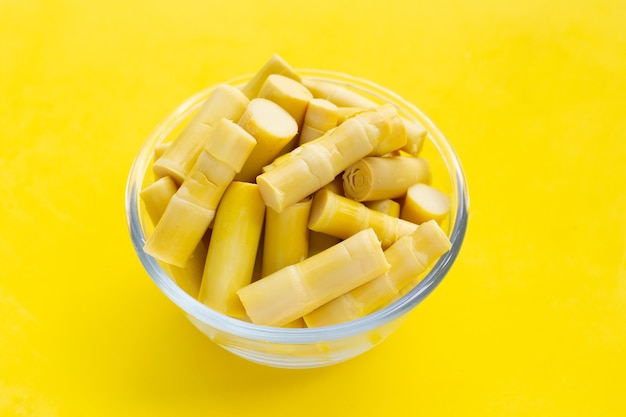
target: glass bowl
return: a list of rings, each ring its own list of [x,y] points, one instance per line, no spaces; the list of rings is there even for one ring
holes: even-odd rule
[[[153,180],[151,168],[155,147],[174,138],[216,86],[210,87],[188,98],[158,124],[141,146],[131,168],[126,189],[126,216],[132,242],[136,252],[148,275],[166,296],[179,307],[195,326],[219,346],[250,361],[279,368],[311,368],[335,364],[360,355],[380,343],[396,329],[410,312],[435,289],[448,273],[460,251],[467,227],[469,198],[465,176],[459,159],[450,143],[434,124],[415,106],[395,93],[372,82],[337,72],[307,69],[295,70],[301,77],[328,82],[353,90],[378,103],[390,103],[396,106],[401,115],[422,124],[427,131],[424,146],[420,154],[429,160],[433,174],[432,185],[447,193],[451,199],[451,211],[441,226],[451,239],[452,249],[442,256],[417,285],[386,307],[357,320],[336,325],[314,328],[280,328],[257,325],[226,316],[207,307],[179,288],[156,259],[146,254],[142,249],[152,226],[139,195],[141,189]],[[236,86],[243,86],[254,74],[233,79],[224,83]]]

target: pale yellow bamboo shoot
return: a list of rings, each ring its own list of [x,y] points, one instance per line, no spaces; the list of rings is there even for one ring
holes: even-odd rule
[[[298,125],[298,131],[300,131],[303,125],[309,102],[313,97],[311,92],[301,83],[283,75],[273,74],[269,75],[258,93],[258,97],[267,99],[274,102],[284,109],[291,115]]]
[[[266,205],[280,213],[285,207],[303,199],[330,182],[350,165],[372,152],[398,116],[390,113],[383,113],[373,110],[377,115],[371,116],[365,112],[347,120],[336,128],[319,138],[298,147],[284,156],[270,168],[256,178]]]
[[[254,137],[257,143],[240,172],[236,175],[235,180],[240,181],[253,182],[256,176],[260,174],[263,167],[272,161],[280,152],[296,135],[298,131],[297,123],[289,113],[277,104],[264,98],[254,98],[249,104],[238,123],[241,127]]]
[[[334,128],[338,125],[338,109],[336,105],[327,100],[318,98],[314,98],[309,101],[305,115],[304,121],[299,139],[299,143],[302,144],[318,138],[328,131]]]
[[[365,201],[364,204],[369,208],[376,211],[381,212],[390,216],[398,218],[400,215],[401,207],[400,203],[394,200],[390,199],[382,199],[384,200]]]
[[[403,122],[405,126],[406,135],[407,139],[406,143],[401,149],[405,151],[414,156],[416,156],[420,153],[423,148],[424,143],[426,136],[426,129],[418,122],[414,120],[410,121],[403,117]]]
[[[309,236],[308,219],[312,200],[307,199],[290,206],[279,213],[268,207],[266,211],[263,250],[262,276],[266,276],[279,270],[286,266],[298,263],[308,257]]]
[[[408,221],[418,224],[425,222],[432,219],[440,222],[449,214],[451,206],[450,199],[447,194],[427,184],[418,183],[410,187],[407,191],[401,211],[400,217]]]
[[[407,138],[406,133],[405,126],[395,107],[389,103],[375,108],[369,111],[360,113],[355,116],[360,118],[365,121],[378,126],[380,130],[379,134],[380,138],[369,156],[381,156],[401,148],[406,145]]]
[[[162,217],[144,246],[145,252],[162,261],[179,267],[183,267],[214,218],[217,206],[224,192],[255,145],[255,140],[238,125],[227,119],[221,119],[212,131],[200,155],[188,176],[172,198]],[[229,154],[233,159],[228,159]]]
[[[301,81],[301,78],[285,60],[277,54],[273,54],[270,58],[255,74],[240,90],[250,99],[256,98],[263,84],[269,75],[274,74],[279,74],[288,77],[297,81]]]
[[[337,110],[338,116],[337,125],[341,124],[346,120],[360,113],[369,109],[369,108],[358,107],[342,106],[338,106]]]
[[[383,273],[389,268],[375,233],[370,229],[366,229],[324,251],[297,264],[286,267],[239,290],[238,294],[250,319],[256,324],[274,326],[281,326],[291,322],[305,315],[327,302]]]
[[[142,189],[140,193],[141,200],[142,200],[153,225],[156,225],[163,214],[171,198],[176,192],[178,187],[172,178],[168,176],[166,176],[156,180],[156,181]]]
[[[246,316],[245,312],[237,295],[238,290],[251,283],[255,261],[257,254],[265,212],[265,206],[260,195],[256,184],[233,181],[224,194],[217,211],[210,241],[198,300],[213,309],[229,316],[242,318]]]
[[[157,160],[153,165],[153,171],[157,177],[169,175],[179,184],[183,182],[189,171],[193,166],[199,154],[203,148],[210,134],[211,128],[223,118],[237,122],[245,110],[249,101],[238,88],[224,84],[216,87],[188,124]]]
[[[366,228],[373,228],[381,242],[382,248],[387,248],[401,237],[413,233],[418,226],[412,223],[368,208],[363,204],[342,196],[337,195],[328,190],[323,189],[314,194],[312,202],[311,211],[309,218],[309,229],[344,239]]]
[[[199,291],[207,250],[207,246],[202,239],[201,239],[183,268],[179,267],[170,264],[162,263],[162,267],[166,270],[179,287],[191,296],[195,298]],[[140,194],[150,218],[154,225],[158,223],[167,208],[170,201],[177,189],[175,182],[168,176],[159,179],[142,190]]]
[[[341,323],[365,316],[385,305],[395,298],[402,289],[409,285],[421,274],[425,271],[442,255],[450,249],[451,244],[448,238],[435,221],[430,221],[423,224],[412,234],[401,238],[386,250],[384,254],[391,267],[378,277],[344,294],[304,316],[305,321],[308,327],[317,327]]]
[[[345,170],[343,176],[343,187],[345,195],[357,201],[367,201],[398,198],[405,195],[409,187],[417,183],[430,183],[432,176],[430,165],[426,159],[415,157],[398,157],[366,157],[354,163]]]
[[[352,107],[369,108],[378,106],[378,103],[356,92],[339,85],[330,82],[312,79],[310,78],[303,78],[301,82],[313,93],[314,97],[326,99],[339,107]]]

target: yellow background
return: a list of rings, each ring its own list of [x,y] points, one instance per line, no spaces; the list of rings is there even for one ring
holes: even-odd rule
[[[2,0],[0,4],[0,416],[312,416],[335,415],[496,416],[622,416],[626,414],[626,191],[626,8],[622,1],[349,1],[345,0],[287,1],[86,1]],[[364,355],[335,367],[299,371],[275,369],[249,363],[224,351],[198,332],[148,278],[132,250],[125,221],[124,186],[133,156],[154,125],[185,98],[211,84],[257,70],[275,51],[297,68],[316,67],[362,76],[392,89],[421,107],[448,136],[464,163],[471,194],[470,225],[464,249],[448,278],[387,341]]]

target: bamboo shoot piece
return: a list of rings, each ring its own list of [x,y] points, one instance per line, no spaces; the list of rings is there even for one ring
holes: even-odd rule
[[[304,121],[299,139],[299,143],[302,144],[318,138],[328,131],[334,128],[338,125],[338,109],[336,105],[328,100],[317,98],[312,98],[309,102],[304,118]]]
[[[247,96],[250,100],[257,97],[260,90],[267,77],[272,74],[279,74],[293,79],[297,81],[301,81],[301,78],[285,60],[277,54],[273,54],[270,58],[257,72],[248,83],[241,88],[241,90],[245,96]]]
[[[423,224],[412,234],[404,237],[397,241],[383,253],[391,266],[387,271],[378,277],[344,294],[304,316],[305,321],[308,327],[317,327],[331,325],[345,322],[362,317],[387,304],[399,294],[401,290],[412,283],[416,277],[428,269],[437,259],[451,248],[451,244],[448,238],[435,221],[432,220]]]
[[[384,200],[364,201],[365,206],[371,209],[397,218],[400,216],[401,206],[397,201],[390,199],[382,199]]]
[[[213,220],[217,206],[224,192],[255,146],[255,139],[237,125],[226,119],[221,119],[211,133],[196,163],[183,183],[172,197],[162,217],[144,246],[144,252],[168,264],[183,267]]]
[[[432,219],[441,222],[447,216],[450,211],[450,199],[445,193],[429,185],[419,183],[410,187],[407,191],[406,196],[401,211],[400,217],[413,223],[420,224]]]
[[[309,238],[308,219],[312,200],[306,199],[291,206],[279,213],[270,208],[266,209],[262,264],[262,276],[266,276],[287,266],[298,263],[308,257]]]
[[[350,165],[369,154],[383,138],[384,133],[390,130],[390,126],[399,115],[388,113],[370,117],[369,112],[364,112],[346,121],[321,137],[298,147],[289,153],[282,156],[273,165],[272,169],[268,169],[256,178],[266,205],[280,213],[285,207],[303,199],[333,180]]]
[[[386,104],[375,108],[370,111],[357,114],[355,117],[360,117],[365,121],[384,128],[379,134],[381,139],[378,142],[370,154],[370,156],[382,156],[400,148],[406,145],[407,140],[405,126],[401,117],[398,116],[397,110],[392,104]],[[388,124],[380,123],[384,120],[390,121]]]
[[[250,102],[240,90],[232,86],[224,84],[216,87],[188,124],[165,151],[162,156],[157,159],[153,165],[153,171],[158,178],[169,174],[178,184],[182,183],[195,162],[209,136],[213,126],[223,118],[237,122]]]
[[[207,250],[207,245],[201,239],[183,268],[163,263],[162,265],[178,286],[191,296],[195,298],[199,291]],[[176,191],[177,187],[171,177],[167,176],[157,180],[143,189],[140,194],[152,223],[156,225],[159,221]]]
[[[426,159],[414,157],[391,156],[393,157],[366,157],[354,163],[343,172],[343,189],[346,196],[357,201],[368,201],[398,198],[404,196],[411,185],[418,183],[430,183],[432,175],[430,165]]]
[[[401,149],[406,152],[416,157],[421,151],[423,147],[426,136],[426,130],[419,122],[415,121],[410,121],[404,117],[402,122],[404,122],[407,140],[405,145]]]
[[[286,267],[239,290],[238,294],[249,318],[254,324],[273,326],[281,326],[291,322],[309,313],[320,306],[346,292],[363,284],[385,272],[389,267],[376,235],[372,229],[365,229],[332,247],[297,264]]]
[[[164,142],[157,144],[154,149],[154,161],[158,160],[170,146],[171,146],[172,142]]]
[[[367,110],[367,108],[347,106],[338,106],[338,118],[337,125],[338,125],[342,123],[349,118],[350,118],[366,110]]]
[[[177,185],[171,177],[167,176],[158,179],[140,191],[140,196],[153,225],[156,225],[163,214],[170,200],[177,190]]]
[[[313,97],[311,92],[303,85],[299,82],[286,76],[276,74],[272,74],[267,77],[258,94],[258,97],[267,99],[277,104],[289,113],[297,123],[298,127],[299,132],[303,125],[309,102]]]
[[[301,82],[313,93],[314,97],[326,99],[339,107],[351,107],[368,108],[377,107],[379,104],[356,92],[334,83],[307,78],[303,78]]]
[[[198,300],[209,307],[224,314],[239,318],[246,318],[245,312],[237,295],[238,290],[251,283],[255,261],[259,244],[265,213],[265,206],[259,193],[257,184],[233,181],[225,192],[218,208],[211,236]]]
[[[344,239],[366,228],[372,228],[377,235],[383,248],[387,248],[401,237],[412,233],[418,228],[416,224],[370,209],[363,204],[323,189],[317,192],[313,197],[309,222],[309,229]]]
[[[235,177],[236,181],[253,182],[256,176],[260,174],[263,167],[273,160],[298,132],[298,127],[296,122],[288,112],[277,104],[264,98],[254,98],[249,104],[238,123],[247,132],[256,140],[256,145],[240,172]]]

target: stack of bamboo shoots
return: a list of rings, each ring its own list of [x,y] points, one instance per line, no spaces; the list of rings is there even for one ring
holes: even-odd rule
[[[312,78],[301,78],[282,58],[275,54],[244,86],[218,85],[177,137],[158,146],[152,168],[155,180],[141,191],[142,202],[155,228],[145,242],[144,251],[158,260],[182,289],[209,307],[224,314],[264,326],[315,327],[336,324],[362,317],[384,306],[412,287],[452,244],[439,225],[450,214],[449,196],[431,186],[431,166],[420,154],[427,133],[420,124],[399,114],[394,105],[376,102],[346,87]]]

